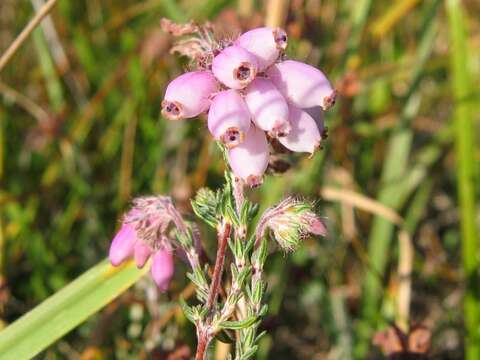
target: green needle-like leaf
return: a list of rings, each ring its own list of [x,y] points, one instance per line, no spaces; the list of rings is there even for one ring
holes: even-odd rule
[[[257,316],[253,316],[243,320],[233,321],[224,321],[219,324],[219,328],[223,329],[227,329],[238,330],[247,328],[254,324],[257,320]]]

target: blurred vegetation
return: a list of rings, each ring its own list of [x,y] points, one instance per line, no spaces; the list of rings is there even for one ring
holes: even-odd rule
[[[404,327],[410,322],[423,324],[432,332],[432,355],[442,359],[463,359],[465,342],[476,343],[464,333],[463,297],[467,288],[466,304],[473,317],[466,328],[479,334],[480,308],[478,294],[478,249],[475,236],[479,229],[480,167],[480,2],[397,0],[392,2],[299,0],[266,2],[217,0],[77,1],[59,0],[49,17],[37,29],[0,74],[0,312],[4,327],[104,258],[121,213],[132,196],[153,193],[170,193],[183,211],[190,212],[189,198],[202,186],[215,187],[222,183],[224,165],[202,119],[171,123],[160,117],[160,104],[166,83],[184,69],[186,61],[168,53],[172,39],[158,28],[161,16],[178,21],[213,21],[220,36],[229,36],[262,24],[275,6],[289,6],[282,21],[290,36],[288,56],[320,67],[332,79],[340,94],[334,110],[326,115],[330,137],[312,160],[301,156],[287,156],[292,168],[283,174],[269,176],[262,187],[249,193],[264,209],[288,194],[297,193],[317,200],[330,230],[328,237],[321,241],[307,239],[296,254],[274,254],[268,265],[270,313],[264,323],[270,334],[263,339],[257,359],[344,359],[380,357],[380,349],[372,345],[373,335],[395,321]],[[166,358],[166,353],[186,354],[195,344],[194,330],[181,314],[175,302],[181,292],[187,297],[192,293],[184,276],[185,269],[179,264],[171,293],[160,295],[146,278],[76,330],[51,347],[40,357],[45,359]],[[0,5],[0,53],[4,51],[29,20],[40,1],[1,0]],[[400,269],[408,268],[410,239],[413,244],[413,267],[409,285]],[[411,307],[399,313],[398,299],[407,299],[411,285]],[[460,212],[457,178],[463,206]],[[201,228],[205,238],[211,235],[206,227]],[[220,360],[222,346],[216,350]]]

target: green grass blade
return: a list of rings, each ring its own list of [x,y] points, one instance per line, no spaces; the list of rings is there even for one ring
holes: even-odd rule
[[[360,42],[368,17],[371,8],[372,2],[371,0],[361,0],[354,3],[346,2],[351,10],[350,14],[350,18],[352,26],[351,33],[347,45],[347,49],[344,56],[347,66],[351,66],[350,62],[352,62],[354,57],[357,53]]]
[[[46,87],[50,102],[51,109],[55,111],[59,111],[65,106],[65,100],[63,92],[62,85],[50,53],[43,33],[41,29],[36,29],[33,34],[33,39],[42,71],[44,76]]]
[[[382,171],[381,186],[377,196],[378,201],[396,210],[403,205],[405,200],[413,189],[408,192],[400,190],[406,188],[404,183],[408,180],[407,164],[413,138],[413,132],[409,126],[411,121],[415,116],[418,110],[419,100],[418,86],[423,75],[427,60],[431,54],[436,34],[436,25],[435,16],[439,1],[431,3],[431,8],[426,13],[422,34],[416,57],[417,61],[415,66],[412,70],[412,77],[403,108],[397,127],[390,137]],[[394,230],[394,224],[377,215],[374,219],[368,241],[368,253],[371,267],[366,273],[363,287],[362,302],[362,316],[365,321],[361,323],[361,329],[359,329],[360,341],[357,348],[357,355],[364,357],[370,342],[372,331],[376,328],[379,318],[379,303],[382,293],[382,282],[388,260],[392,237]]]
[[[473,106],[470,100],[472,93],[472,86],[468,63],[469,56],[467,48],[466,20],[459,0],[447,0],[446,5],[450,38],[451,62],[451,78],[455,104],[454,112],[455,146],[458,167],[457,176],[457,183],[460,211],[460,219],[462,243],[463,265],[466,282],[464,301],[464,319],[466,332],[465,349],[466,360],[480,359],[480,317],[479,286],[480,280],[478,274],[479,263],[478,258],[478,241],[475,220],[475,161],[474,154],[475,148],[474,141]]]
[[[5,360],[11,359],[15,360],[30,359],[51,344],[77,326],[135,283],[147,270],[138,270],[132,262],[117,268],[112,267],[106,259],[86,272],[68,285],[0,332],[0,357]]]

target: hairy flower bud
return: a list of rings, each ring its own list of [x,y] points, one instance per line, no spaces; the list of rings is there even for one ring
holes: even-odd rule
[[[291,126],[291,131],[285,136],[278,139],[280,143],[290,150],[297,152],[306,152],[313,154],[320,144],[321,138],[321,134],[314,119],[306,112],[293,106],[289,106],[289,119]]]
[[[336,93],[328,80],[322,72],[314,67],[301,62],[290,60],[273,65],[267,70],[267,74],[274,84],[287,99],[294,105],[301,108],[307,108],[317,106],[321,106],[323,110],[329,109],[335,102]]]
[[[174,263],[173,256],[172,252],[165,250],[158,250],[153,256],[151,272],[153,278],[158,287],[162,291],[167,291],[174,273]]]
[[[207,110],[210,105],[210,96],[217,91],[219,85],[213,75],[210,71],[197,71],[185,73],[179,76],[168,84],[162,104],[162,115],[170,120],[177,120],[194,117]]]
[[[251,126],[243,142],[236,147],[228,151],[228,161],[235,175],[245,181],[247,185],[254,187],[260,185],[263,181],[263,175],[268,165],[269,157],[269,153],[267,141],[264,132],[254,126]]]
[[[274,238],[283,249],[289,251],[295,249],[303,238],[309,234],[325,236],[327,234],[327,230],[317,214],[313,210],[313,205],[308,202],[289,197],[284,200],[277,205],[266,210],[259,221],[256,232],[256,244],[264,237],[267,230],[270,230]]]
[[[281,28],[260,27],[262,28],[257,28],[244,33],[235,41],[235,44],[249,51],[257,57],[259,67],[259,71],[263,71],[277,60],[281,54],[287,47],[287,34]]]
[[[109,260],[113,266],[117,266],[127,259],[132,256],[134,250],[134,246],[137,239],[136,233],[133,224],[123,224],[122,226],[112,241],[109,252]]]
[[[213,59],[212,66],[212,71],[216,78],[227,87],[234,89],[241,89],[246,87],[256,76],[258,69],[258,64],[255,55],[244,49],[238,46],[231,46],[224,49]]]
[[[290,130],[290,125],[288,120],[289,114],[287,103],[282,95],[272,83],[266,79],[257,77],[245,90],[245,101],[251,113],[254,123],[261,129],[268,132],[272,137],[285,136]]]
[[[208,115],[208,127],[210,132],[216,140],[219,140],[229,148],[233,148],[242,142],[246,133],[250,127],[251,117],[249,110],[242,96],[235,90],[227,90],[217,94],[213,99]]]

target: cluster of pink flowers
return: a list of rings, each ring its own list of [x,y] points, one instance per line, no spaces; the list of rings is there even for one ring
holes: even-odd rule
[[[187,72],[174,79],[167,87],[162,105],[162,114],[171,121],[194,117],[208,111],[208,128],[214,138],[224,144],[228,149],[228,160],[233,173],[251,186],[256,186],[262,183],[264,173],[268,165],[270,156],[269,140],[276,139],[285,147],[291,151],[312,153],[319,147],[324,131],[323,112],[334,104],[336,93],[325,75],[319,70],[305,63],[283,59],[287,43],[287,34],[279,28],[264,27],[251,30],[239,36],[236,40],[226,43],[213,51],[211,62],[198,71]]]
[[[170,223],[178,221],[176,213],[170,198],[162,196],[149,196],[135,199],[131,210],[124,215],[122,226],[110,244],[109,259],[113,266],[118,266],[125,261],[133,257],[138,268],[143,267],[151,256],[152,258],[151,274],[160,291],[167,291],[170,281],[174,273],[173,244],[172,239],[168,236],[167,231]]]

